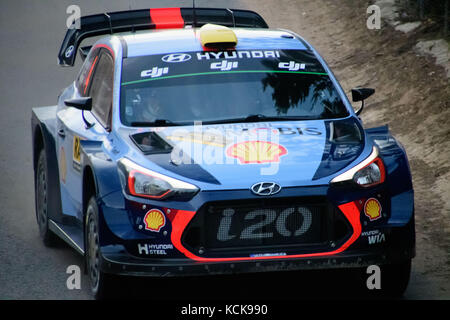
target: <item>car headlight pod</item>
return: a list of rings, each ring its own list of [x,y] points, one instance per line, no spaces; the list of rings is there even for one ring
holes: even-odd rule
[[[128,159],[123,158],[118,161],[118,166],[121,183],[127,193],[134,196],[143,197],[152,199],[161,200],[174,196],[180,196],[185,198],[194,196],[199,190],[196,186],[161,174],[140,166]]]
[[[336,183],[352,181],[358,185],[362,187],[369,187],[377,185],[383,183],[385,180],[385,168],[383,162],[379,156],[378,149],[374,146],[371,153],[369,157],[356,166],[332,179],[329,183]]]

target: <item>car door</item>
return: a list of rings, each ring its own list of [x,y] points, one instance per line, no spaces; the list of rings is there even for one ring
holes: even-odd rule
[[[91,140],[102,141],[109,132],[111,115],[114,63],[112,56],[106,49],[98,48],[93,51],[81,69],[79,76],[75,82],[72,96],[87,97],[91,97],[93,105],[91,112],[84,111],[85,118],[94,125],[88,128],[82,119],[82,111],[69,107],[62,108],[57,114],[58,122],[58,153],[60,168],[60,180],[63,215],[75,217],[81,221],[83,216],[82,199],[82,162],[80,149],[82,140]]]

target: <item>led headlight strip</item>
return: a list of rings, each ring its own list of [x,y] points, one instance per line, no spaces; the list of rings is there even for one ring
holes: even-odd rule
[[[129,173],[127,178],[128,182],[129,192],[133,195],[140,196],[157,199],[161,199],[170,194],[174,192],[191,193],[196,193],[199,189],[193,185],[164,175],[140,166],[137,164],[126,158],[123,158],[118,161],[127,169],[125,170]],[[148,195],[144,194],[137,194],[134,187],[134,177],[137,173],[142,174],[151,178],[160,180],[169,185],[165,193],[157,196]]]
[[[377,158],[379,154],[378,149],[374,146],[371,153],[368,158],[367,158],[363,161],[354,167],[347,171],[337,176],[330,181],[330,183],[335,183],[348,181],[352,180],[354,176],[357,172],[371,163]]]

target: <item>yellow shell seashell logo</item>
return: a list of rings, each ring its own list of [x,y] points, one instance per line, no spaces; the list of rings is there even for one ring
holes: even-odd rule
[[[151,210],[147,212],[144,218],[145,228],[147,230],[153,231],[155,232],[159,232],[161,228],[165,225],[166,220],[164,215],[160,210],[156,209],[151,209]]]
[[[245,141],[230,146],[227,150],[227,156],[237,158],[241,164],[259,163],[278,162],[280,161],[280,157],[288,153],[287,152],[286,148],[278,144],[266,141]]]
[[[371,221],[379,219],[381,216],[381,212],[382,210],[381,205],[378,200],[374,198],[369,198],[366,202],[364,206],[364,212],[365,214]]]

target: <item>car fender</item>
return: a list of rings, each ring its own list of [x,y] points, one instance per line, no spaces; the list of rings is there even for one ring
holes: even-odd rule
[[[390,132],[388,126],[382,126],[375,128],[367,129],[366,132],[368,135],[379,148],[380,156],[385,164],[387,189],[391,197],[391,217],[389,221],[390,225],[405,225],[414,220],[414,195],[411,172],[406,152],[402,144],[393,137]]]
[[[385,164],[387,172],[387,176],[389,177],[389,186],[392,195],[398,194],[413,189],[411,171],[405,149],[392,135],[389,130],[388,125],[375,128],[367,129],[366,132],[379,149],[380,155]]]
[[[102,198],[111,193],[116,191],[121,190],[121,186],[117,169],[117,165],[104,150],[102,141],[95,141],[83,140],[80,142],[81,148],[81,155],[83,171],[83,182],[89,169],[92,171],[94,181],[95,193],[98,199]]]
[[[53,220],[58,221],[60,220],[62,209],[61,202],[60,187],[59,168],[55,145],[56,119],[56,106],[52,106],[48,107],[40,107],[32,109],[31,125],[32,135],[33,161],[33,169],[35,174],[36,172],[40,148],[44,148],[46,156],[47,164],[48,190],[48,217]]]

